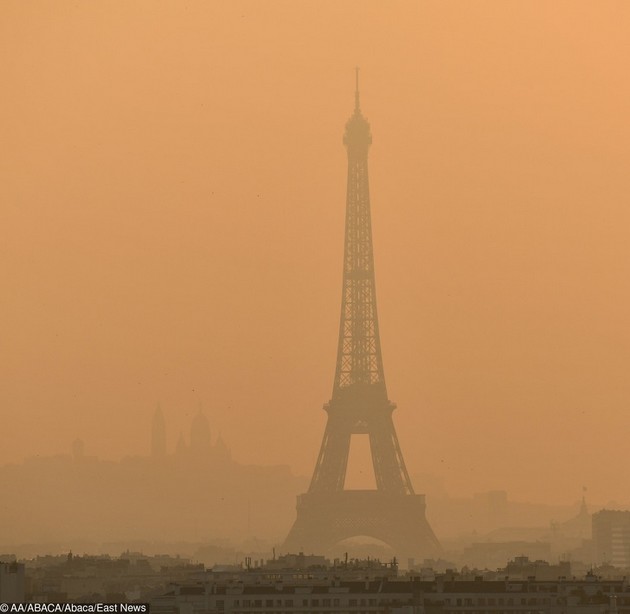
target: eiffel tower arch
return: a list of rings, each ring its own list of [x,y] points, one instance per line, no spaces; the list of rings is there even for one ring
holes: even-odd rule
[[[368,177],[368,151],[372,140],[370,126],[360,110],[357,71],[354,112],[346,124],[344,138],[348,159],[348,167],[341,314],[335,376],[331,400],[325,404],[327,423],[315,468],[308,492],[298,496],[296,520],[283,545],[285,551],[325,552],[342,539],[367,535],[391,545],[398,557],[431,557],[439,555],[441,547],[425,517],[425,496],[415,493],[405,464],[392,419],[395,406],[388,398],[383,369],[377,312]],[[355,434],[368,435],[376,485],[376,490],[344,490],[351,438]]]

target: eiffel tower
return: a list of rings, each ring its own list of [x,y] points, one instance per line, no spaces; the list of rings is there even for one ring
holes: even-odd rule
[[[440,545],[425,517],[425,496],[415,493],[404,461],[392,419],[395,406],[388,398],[384,376],[377,314],[368,177],[368,150],[372,140],[369,123],[361,113],[357,69],[354,112],[346,124],[344,138],[348,159],[347,190],[341,314],[336,367],[332,397],[324,406],[328,419],[319,454],[308,492],[297,497],[297,519],[283,545],[285,551],[327,552],[335,543],[350,537],[366,536],[381,540],[391,546],[398,557],[430,557],[440,554]],[[376,490],[344,490],[351,438],[355,434],[368,434],[376,484]]]

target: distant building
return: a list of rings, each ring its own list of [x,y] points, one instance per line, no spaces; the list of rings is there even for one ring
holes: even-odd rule
[[[596,563],[608,563],[616,567],[625,568],[630,568],[630,511],[603,510],[592,515],[592,530]]]
[[[0,603],[21,603],[25,601],[25,568],[23,564],[15,562],[9,563],[0,563]]]
[[[237,577],[217,577],[210,572],[204,580],[182,584],[173,583],[165,594],[151,599],[151,613],[156,614],[177,614],[198,612],[230,614],[322,613],[331,614],[501,614],[628,614],[630,610],[630,587],[625,580],[601,580],[592,574],[582,579],[558,579],[551,581],[527,580],[485,580],[481,577],[466,579],[447,573],[430,580],[421,580],[414,576],[348,577],[340,567],[330,568],[326,573],[305,573],[291,577],[270,575],[266,580],[257,573],[243,572]]]
[[[146,599],[147,595],[161,594],[171,582],[190,582],[204,573],[203,565],[192,564],[189,559],[161,555],[150,557],[140,553],[127,551],[117,558],[112,558],[107,555],[85,556],[68,555],[39,557],[26,562],[26,599],[31,602],[110,602]]]
[[[213,443],[208,419],[200,407],[197,413],[191,421],[189,443],[185,440],[183,433],[180,433],[176,446],[174,455],[175,461],[181,465],[194,464],[206,465],[211,464],[223,466],[232,462],[230,451],[220,434]]]
[[[583,496],[578,515],[562,523],[559,523],[555,528],[563,535],[567,537],[572,537],[584,540],[590,539],[592,535],[592,518],[588,511],[585,499]]]
[[[549,560],[551,557],[551,546],[549,542],[533,541],[494,541],[490,542],[484,542],[474,543],[469,547],[464,550],[462,560],[466,565],[479,568],[484,567],[490,569],[496,569],[504,564],[506,560],[513,559],[517,557],[527,557],[533,560]]]
[[[220,434],[213,445],[209,421],[200,407],[198,412],[191,421],[189,441],[188,445],[181,431],[173,455],[167,454],[166,437],[166,425],[164,415],[159,404],[153,416],[151,432],[151,458],[155,460],[174,456],[178,461],[191,462],[231,462],[231,454]]]
[[[149,557],[141,553],[128,551],[115,559],[106,555],[41,557],[27,563],[27,600],[33,602],[113,602],[136,600],[150,603],[152,614],[534,614],[630,614],[630,584],[626,578],[604,578],[591,572],[579,579],[546,571],[565,572],[567,568],[521,559],[510,562],[516,576],[530,573],[527,577],[509,577],[504,568],[494,572],[449,570],[424,577],[416,573],[400,574],[395,560],[385,564],[376,559],[350,559],[330,561],[319,555],[290,554],[265,561],[246,558],[246,564],[216,567],[211,570],[185,559],[161,556]],[[18,586],[18,591],[0,593],[0,603],[20,601],[24,594],[23,566],[12,563],[0,568],[0,590]],[[4,569],[15,576],[5,583]],[[548,579],[540,579],[538,571],[544,569]],[[16,582],[15,570],[22,574],[21,581]]]
[[[572,575],[571,565],[569,561],[564,561],[557,564],[552,564],[543,560],[538,560],[532,561],[526,556],[520,556],[508,562],[504,570],[505,576],[512,579],[557,580],[561,578],[570,578]]]

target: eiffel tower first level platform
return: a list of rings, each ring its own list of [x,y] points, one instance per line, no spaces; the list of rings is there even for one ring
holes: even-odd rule
[[[354,113],[347,122],[344,137],[348,158],[345,234],[341,312],[335,375],[331,400],[323,407],[329,416],[308,493],[298,496],[296,520],[283,546],[286,552],[304,551],[324,553],[341,540],[362,536],[379,539],[391,546],[398,557],[432,558],[440,554],[440,545],[426,519],[424,495],[415,494],[405,464],[392,419],[395,406],[388,398],[383,369],[377,312],[368,175],[368,150],[371,143],[370,126],[359,109],[358,70]],[[376,490],[344,490],[351,439],[353,435],[368,435],[376,485]]]

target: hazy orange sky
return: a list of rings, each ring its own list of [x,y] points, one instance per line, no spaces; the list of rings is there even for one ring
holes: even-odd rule
[[[165,412],[170,449],[202,403],[215,437],[220,432],[240,463],[289,464],[296,474],[311,475],[327,417],[321,409],[332,389],[340,303],[346,168],[342,131],[353,106],[354,65],[361,65],[362,108],[373,129],[370,174],[378,297],[385,372],[399,438],[410,472],[438,475],[452,495],[502,488],[514,499],[557,502],[578,500],[585,485],[591,500],[629,502],[630,358],[630,4],[624,1],[419,1],[84,2],[4,0],[0,6],[0,198],[1,212],[0,463],[21,461],[26,455],[68,453],[75,437],[84,438],[87,452],[106,458],[148,453],[150,419],[158,400]]]

